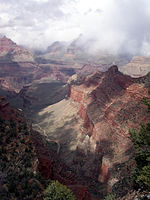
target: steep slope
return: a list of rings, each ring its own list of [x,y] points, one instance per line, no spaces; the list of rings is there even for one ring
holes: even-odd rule
[[[113,171],[113,165],[116,165],[117,163],[121,163],[129,159],[132,155],[132,151],[131,144],[128,138],[128,134],[129,128],[137,127],[139,123],[145,122],[146,119],[148,119],[148,115],[144,115],[146,114],[145,107],[142,102],[143,96],[147,96],[147,90],[142,83],[141,85],[135,82],[139,81],[126,76],[125,76],[119,72],[116,66],[110,68],[105,74],[96,73],[89,77],[82,85],[76,86],[71,88],[70,98],[79,104],[79,112],[80,117],[84,120],[84,127],[89,136],[95,141],[99,143],[104,153],[101,171],[99,178],[99,180],[104,181],[107,179],[108,171]]]
[[[145,107],[142,102],[143,97],[147,95],[147,90],[144,85],[145,79],[147,85],[150,81],[149,76],[141,79],[134,79],[119,72],[116,66],[112,66],[108,71],[103,73],[97,72],[89,76],[77,85],[71,85],[69,97],[57,103],[47,107],[38,114],[33,127],[44,135],[50,143],[52,140],[58,144],[57,153],[71,169],[74,173],[80,175],[86,181],[91,193],[99,197],[105,193],[105,187],[108,190],[120,182],[120,178],[119,174],[122,174],[122,164],[130,159],[133,155],[132,145],[128,138],[128,132],[129,128],[138,127],[140,122],[145,122],[148,118]]]
[[[9,101],[10,103],[13,107],[22,109],[30,119],[35,117],[33,116],[42,109],[50,105],[60,101],[60,100],[64,99],[67,94],[68,96],[69,87],[63,83],[59,81],[56,81],[47,79],[43,79],[41,80],[33,81],[33,83],[27,86],[24,86],[18,94],[10,95],[8,96],[7,92],[6,94],[7,96],[6,97]]]
[[[58,59],[58,61],[60,57],[61,58],[66,50],[66,45],[68,45],[64,42],[57,41],[53,42],[50,46],[48,46],[46,51],[45,58]]]
[[[17,92],[25,85],[30,83],[35,79],[37,79],[41,77],[41,73],[39,68],[34,62],[33,56],[25,49],[23,47],[19,46],[11,40],[5,37],[1,38],[0,39],[0,87],[3,89]]]
[[[3,38],[0,38],[0,88],[4,90],[19,92],[25,85],[31,84],[34,80],[38,80],[42,78],[47,77],[53,80],[59,80],[63,82],[67,82],[68,78],[74,74],[75,70],[72,68],[70,68],[70,63],[66,65],[66,64],[60,61],[53,61],[49,62],[52,64],[47,64],[46,65],[45,60],[37,59],[37,62],[43,64],[37,64],[35,63],[32,55],[27,50],[13,42],[13,41],[4,36]],[[54,51],[54,55],[56,53],[58,48],[58,44],[56,42],[52,47],[48,47],[49,51]]]
[[[0,155],[1,153],[0,162],[0,195],[1,199],[5,200],[22,199],[35,199],[37,200],[42,198],[42,192],[44,188],[42,180],[41,180],[37,169],[38,165],[38,161],[33,144],[31,138],[31,132],[26,123],[23,113],[18,110],[14,109],[10,107],[8,102],[2,97],[0,97]]]
[[[24,85],[29,84],[34,80],[36,79],[40,79],[42,75],[41,71],[40,71],[39,67],[34,64],[30,63],[20,63],[12,62],[10,63],[0,63],[0,87],[5,90],[13,91],[18,92],[22,89]]]
[[[64,161],[60,158],[58,154],[59,148],[59,143],[52,141],[46,141],[45,136],[41,135],[37,132],[28,129],[25,123],[23,112],[17,109],[14,109],[10,107],[8,102],[2,97],[0,99],[0,127],[1,135],[0,133],[1,143],[0,151],[1,153],[2,159],[0,163],[0,185],[1,187],[0,192],[0,196],[7,200],[12,198],[21,199],[25,198],[32,199],[41,199],[45,185],[42,184],[46,182],[42,179],[49,180],[59,180],[63,184],[67,185],[73,192],[78,200],[85,200],[83,199],[91,200],[90,194],[86,186],[86,182],[72,172],[69,167],[65,165]],[[28,108],[27,114],[29,114],[29,110],[33,109],[35,113],[47,102],[56,102],[62,98],[66,92],[67,88],[63,88],[62,84],[58,82],[49,84],[52,89],[50,99],[44,99],[41,105],[42,98],[45,98],[41,93],[43,89],[43,93],[48,88],[44,83],[34,83],[31,88],[28,89],[21,92],[21,96],[25,97],[24,102]],[[36,105],[33,104],[36,100],[36,94],[41,94],[40,99],[37,99],[38,100]],[[18,99],[14,99],[15,103],[18,104]],[[23,187],[18,187],[19,184],[23,185]],[[41,176],[37,172],[39,170]],[[31,94],[33,90],[32,99]],[[59,96],[54,94],[58,93]],[[53,91],[56,89],[58,91]],[[18,188],[20,192],[18,193]],[[5,198],[6,194],[8,196]],[[31,112],[30,115],[31,118]]]
[[[49,145],[49,149],[53,149],[55,143],[55,151],[60,158],[70,170],[74,174],[84,180],[84,185],[87,185],[90,192],[95,193],[96,196],[103,196],[103,192],[106,192],[104,185],[98,184],[97,179],[99,172],[101,164],[102,157],[102,153],[100,151],[99,146],[95,147],[95,144],[89,140],[89,137],[81,133],[82,126],[83,122],[78,116],[76,107],[71,104],[70,100],[63,100],[58,103],[53,105],[46,108],[38,114],[36,121],[33,125],[33,129],[34,129],[41,133],[44,137]],[[94,154],[96,148],[97,153]],[[82,181],[79,185],[81,185]]]
[[[1,199],[6,200],[11,200],[15,199],[18,200],[23,199],[34,200],[39,200],[43,199],[43,191],[46,185],[46,180],[59,180],[63,184],[67,185],[73,192],[78,200],[85,200],[83,199],[91,200],[90,194],[85,184],[84,180],[74,174],[63,162],[56,153],[57,149],[57,143],[53,142],[47,143],[43,137],[33,130],[27,126],[26,121],[23,114],[20,110],[12,108],[9,104],[4,97],[0,97],[0,151],[1,155],[0,162],[0,195]]]
[[[29,50],[24,49],[23,47],[19,46],[11,40],[4,36],[5,37],[0,38],[0,59],[2,63],[2,61],[7,62],[5,61],[10,62],[34,62],[34,58],[33,57],[28,51]]]
[[[128,60],[127,56],[126,58],[122,57],[118,56],[118,57],[111,55],[105,52],[99,52],[94,55],[90,55],[87,51],[86,45],[89,48],[91,41],[85,41],[84,44],[79,42],[78,38],[74,41],[67,47],[68,44],[61,42],[55,42],[50,46],[48,48],[46,53],[42,53],[38,55],[35,55],[35,60],[32,55],[29,51],[13,42],[13,41],[4,36],[4,37],[0,38],[0,88],[5,90],[14,91],[18,93],[24,86],[29,84],[33,82],[34,80],[38,80],[42,78],[47,77],[53,80],[59,80],[66,83],[70,77],[76,73],[82,76],[93,73],[96,70],[102,71],[106,71],[110,66],[114,62],[120,63],[122,59],[124,60]]]
[[[71,76],[75,73],[74,69],[62,67],[63,63],[59,62],[55,62],[50,65],[44,64],[39,65],[35,63],[32,55],[25,49],[4,36],[3,38],[0,38],[0,88],[4,90],[13,91],[18,93],[23,87],[27,85],[32,83],[34,80],[38,80],[42,78],[48,77],[49,79],[56,80],[61,80],[62,82],[66,82],[70,76]],[[49,47],[49,50],[53,50],[56,54],[58,44],[56,43],[53,47]],[[44,62],[42,59],[42,63]]]

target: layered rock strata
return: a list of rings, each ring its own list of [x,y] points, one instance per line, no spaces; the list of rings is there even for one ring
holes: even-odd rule
[[[34,62],[34,59],[30,52],[24,48],[20,46],[19,46],[11,40],[4,36],[5,37],[0,38],[0,60],[6,62],[6,61],[9,62]]]
[[[101,196],[105,193],[105,188],[110,189],[114,183],[118,182],[117,176],[115,171],[115,167],[127,161],[132,157],[133,153],[132,145],[128,137],[129,128],[138,128],[140,123],[144,123],[148,118],[146,111],[146,106],[142,103],[143,97],[147,97],[147,89],[145,86],[144,79],[148,83],[150,78],[134,79],[119,72],[117,67],[113,66],[108,71],[103,73],[97,72],[82,80],[83,82],[77,85],[71,85],[69,97],[44,109],[38,114],[34,127],[38,131],[43,133],[49,142],[54,141],[59,143],[59,155],[66,165],[69,166],[72,171],[82,177],[86,181],[88,188],[90,188],[92,194],[99,198]]]
[[[119,67],[119,70],[125,74],[129,75],[136,78],[136,77],[140,77],[146,75],[150,70],[150,56],[134,56],[129,63],[123,66]]]

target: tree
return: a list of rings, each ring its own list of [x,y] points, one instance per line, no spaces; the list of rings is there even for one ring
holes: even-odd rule
[[[75,198],[71,190],[69,189],[65,186],[61,184],[57,181],[53,181],[52,183],[48,185],[48,186],[44,192],[44,200],[75,200]]]
[[[148,123],[146,124],[141,126],[139,131],[135,129],[130,130],[129,132],[131,141],[132,141],[135,148],[135,156],[136,166],[133,172],[133,181],[134,183],[137,188],[141,188],[145,190],[150,190],[150,123]],[[148,106],[148,112],[150,112],[150,100],[144,99],[144,103]]]

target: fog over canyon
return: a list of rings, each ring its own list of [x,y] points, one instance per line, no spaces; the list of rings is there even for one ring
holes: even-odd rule
[[[116,200],[132,200],[144,193],[134,191],[131,179],[132,169],[136,166],[134,158],[135,149],[129,137],[129,130],[135,128],[139,129],[141,124],[149,123],[149,115],[143,99],[149,99],[148,91],[150,87],[150,29],[150,2],[146,0],[125,0],[121,1],[115,0],[108,0],[104,1],[98,0],[89,1],[79,0],[30,0],[24,1],[17,0],[0,1],[0,120],[1,144],[0,151],[2,155],[0,159],[0,194],[3,200],[12,199],[33,199],[37,200],[43,199],[43,192],[50,181],[57,180],[71,190],[77,200],[94,200],[105,199],[109,195],[115,195]]]

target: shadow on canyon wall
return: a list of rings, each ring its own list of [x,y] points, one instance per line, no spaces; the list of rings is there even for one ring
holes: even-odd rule
[[[53,172],[52,179],[58,178],[59,181],[65,184],[71,181],[76,183],[76,185],[81,184],[87,186],[89,191],[97,198],[102,198],[106,193],[106,183],[100,183],[98,180],[101,171],[101,167],[102,163],[103,153],[107,156],[110,158],[114,157],[113,149],[111,147],[112,144],[111,141],[105,139],[98,143],[95,151],[93,152],[91,148],[90,143],[84,143],[84,140],[78,144],[74,144],[74,141],[77,141],[77,135],[74,134],[74,130],[73,128],[68,128],[68,124],[71,127],[72,123],[77,123],[72,121],[64,124],[64,126],[60,128],[56,128],[52,135],[48,135],[47,140],[45,140],[45,135],[40,135],[41,139],[40,140],[40,144],[38,144],[37,148],[47,149],[47,155],[44,152],[44,158],[46,155],[48,160],[52,163],[50,166]],[[104,153],[103,151],[103,144],[106,148]],[[48,124],[43,124],[43,130],[47,125]],[[75,149],[72,148],[73,145],[77,145]],[[41,141],[44,141],[44,146],[42,146]],[[40,150],[40,158],[43,150]],[[68,176],[68,173],[73,174]],[[42,170],[45,171],[45,169]]]

